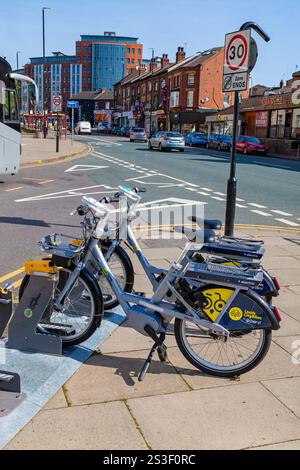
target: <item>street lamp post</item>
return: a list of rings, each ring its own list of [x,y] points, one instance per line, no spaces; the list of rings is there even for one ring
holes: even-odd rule
[[[45,89],[45,74],[44,67],[46,54],[45,51],[45,12],[46,10],[50,10],[52,8],[47,7],[43,7],[42,10],[42,25],[43,45],[43,117],[44,115],[43,122],[43,134],[45,139],[47,137],[46,116],[46,110]]]
[[[149,137],[151,137],[152,133],[152,117],[153,99],[153,83],[154,65],[154,49],[152,48],[149,49],[152,50],[151,67],[151,84],[150,103],[150,128]]]
[[[19,55],[21,51],[17,51],[16,54],[16,60],[17,72],[19,69]]]

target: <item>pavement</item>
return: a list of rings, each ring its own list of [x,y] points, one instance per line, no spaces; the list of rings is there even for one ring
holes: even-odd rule
[[[121,326],[101,346],[17,436],[7,445],[6,449],[145,449],[161,450],[226,449],[300,449],[300,233],[292,231],[240,228],[237,234],[265,240],[267,250],[264,266],[277,276],[282,286],[281,295],[274,302],[281,312],[283,318],[281,331],[274,332],[272,345],[268,355],[261,365],[238,380],[233,380],[210,377],[193,368],[180,353],[172,335],[167,339],[169,358],[168,364],[161,364],[156,356],[143,383],[138,383],[137,376],[151,346],[151,341],[135,332]],[[179,246],[168,247],[165,240],[160,248],[148,248],[153,245],[144,240],[145,253],[154,264],[165,265],[177,258],[181,250]],[[145,291],[150,295],[150,287],[139,265],[135,261],[136,289]]]
[[[283,317],[282,329],[274,334],[271,351],[260,366],[237,381],[211,378],[198,372],[180,354],[172,337],[168,338],[169,364],[161,365],[156,358],[144,382],[138,384],[137,377],[151,343],[138,333],[120,327],[62,388],[36,416],[8,445],[9,449],[182,449],[254,449],[300,449],[300,443],[300,241],[300,219],[299,162],[252,156],[238,156],[238,195],[236,221],[240,234],[265,239],[267,249],[264,265],[279,277],[282,287],[281,294],[275,303],[281,310]],[[225,219],[226,187],[229,170],[229,155],[224,152],[209,151],[205,149],[187,149],[185,154],[150,152],[145,145],[110,136],[80,137],[79,142],[93,149],[86,157],[23,168],[16,176],[5,176],[0,183],[1,212],[0,231],[2,246],[0,258],[0,283],[12,282],[17,290],[24,272],[22,267],[26,259],[40,257],[36,242],[45,234],[57,231],[75,236],[80,235],[80,219],[69,215],[80,203],[83,193],[98,198],[115,191],[119,184],[147,187],[142,202],[160,201],[169,205],[192,201],[203,202],[206,217]],[[148,259],[164,266],[177,257],[181,248],[169,243],[143,241]],[[55,141],[25,140],[23,150],[34,156],[33,145],[49,145],[51,155],[55,157]],[[150,294],[150,287],[140,269],[136,264],[136,290]]]
[[[22,149],[21,168],[25,168],[33,165],[51,163],[76,157],[80,157],[87,153],[89,146],[85,143],[77,141],[72,142],[69,136],[61,138],[59,144],[59,152],[56,152],[56,142],[54,138],[49,137],[46,139],[40,138],[36,138],[32,136],[22,135]]]

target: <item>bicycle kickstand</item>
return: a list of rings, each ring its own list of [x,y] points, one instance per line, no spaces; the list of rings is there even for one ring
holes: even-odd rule
[[[167,360],[167,348],[164,342],[166,336],[165,333],[162,333],[159,338],[156,333],[153,329],[153,328],[148,325],[145,326],[145,331],[155,342],[153,346],[150,351],[150,352],[138,377],[139,382],[143,381],[152,361],[155,351],[157,350],[161,362],[166,362]]]

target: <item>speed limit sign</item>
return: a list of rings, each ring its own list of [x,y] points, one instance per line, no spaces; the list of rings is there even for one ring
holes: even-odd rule
[[[248,89],[248,81],[249,63],[251,39],[251,32],[248,28],[247,30],[227,34],[225,39],[224,58],[224,68],[223,91],[240,91]]]
[[[54,95],[52,99],[52,108],[53,112],[57,112],[58,113],[62,111],[62,96],[58,95]]]

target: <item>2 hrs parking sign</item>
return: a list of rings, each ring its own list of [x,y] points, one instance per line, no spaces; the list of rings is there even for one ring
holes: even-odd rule
[[[249,63],[251,39],[251,32],[248,28],[247,30],[227,34],[225,39],[224,60],[224,65],[223,92],[242,91],[248,88]]]

